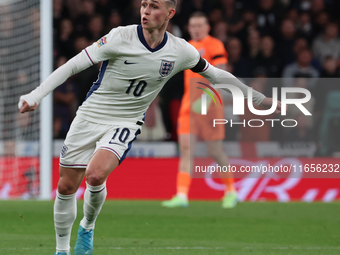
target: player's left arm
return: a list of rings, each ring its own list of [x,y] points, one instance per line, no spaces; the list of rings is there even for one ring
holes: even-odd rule
[[[200,59],[196,66],[191,69],[193,71],[198,73],[208,80],[211,84],[228,84],[236,86],[240,88],[246,98],[248,97],[248,86],[244,84],[233,75],[227,71],[217,68],[210,64],[204,59],[200,58]],[[260,106],[265,109],[270,109],[272,105],[272,98],[267,98],[261,93],[253,89],[252,90],[252,99],[254,103]],[[279,101],[275,113],[279,113],[281,109],[281,104]],[[230,93],[226,88],[225,90]]]
[[[246,99],[248,96],[248,86],[244,84],[233,75],[228,72],[215,67],[209,63],[204,59],[200,57],[199,53],[193,46],[186,42],[185,42],[182,48],[181,56],[182,60],[182,70],[190,69],[194,72],[198,73],[205,78],[211,83],[215,85],[218,84],[228,84],[233,85],[237,87],[242,91]],[[265,109],[270,109],[272,105],[272,98],[267,98],[261,93],[253,89],[252,90],[252,101],[256,104],[260,106]],[[281,104],[279,101],[275,113],[279,113],[281,109]],[[227,92],[231,93],[229,90],[225,89]]]

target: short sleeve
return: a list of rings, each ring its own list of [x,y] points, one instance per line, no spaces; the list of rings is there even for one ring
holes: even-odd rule
[[[182,62],[182,70],[191,69],[197,65],[200,59],[200,55],[198,51],[190,44],[186,42],[185,43],[183,48],[184,52],[182,54],[183,57]]]
[[[101,38],[96,42],[91,45],[85,49],[84,50],[91,62],[94,64],[113,58],[118,54],[121,43],[121,39],[120,32],[121,28],[120,27],[112,29],[107,35],[106,35]]]
[[[222,64],[227,64],[228,62],[228,55],[222,42],[218,40],[214,40],[216,41],[210,46],[211,48],[211,64],[215,66]]]

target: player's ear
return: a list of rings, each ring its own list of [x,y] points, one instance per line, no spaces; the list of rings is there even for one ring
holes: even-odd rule
[[[177,11],[173,8],[170,8],[168,14],[167,19],[169,20],[174,17],[174,16],[176,12]]]

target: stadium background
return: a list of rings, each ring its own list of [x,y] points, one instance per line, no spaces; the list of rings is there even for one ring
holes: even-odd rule
[[[224,188],[218,179],[196,178],[192,181],[190,207],[168,209],[160,206],[160,200],[174,195],[178,160],[178,151],[176,141],[176,119],[182,93],[182,75],[178,74],[162,92],[157,100],[150,107],[142,135],[133,147],[124,163],[111,174],[108,183],[109,199],[105,203],[96,223],[95,254],[109,255],[198,254],[308,255],[339,254],[339,197],[340,178],[250,178],[238,179],[236,185],[241,202],[233,210],[222,210],[220,201]],[[314,88],[307,88],[312,92],[314,104],[309,106],[314,118],[305,120],[291,112],[303,125],[290,132],[280,129],[250,130],[234,129],[226,131],[225,151],[231,158],[234,165],[323,163],[339,163],[339,69],[339,18],[340,2],[336,0],[276,0],[273,7],[270,0],[208,0],[181,0],[177,14],[170,28],[173,33],[188,39],[186,24],[190,13],[199,10],[208,14],[212,27],[211,33],[224,42],[229,54],[229,70],[239,77],[296,77],[300,85],[315,76],[327,78],[327,82],[316,82]],[[53,227],[53,201],[39,201],[40,190],[39,147],[39,107],[36,112],[23,115],[18,114],[17,104],[19,96],[39,85],[40,54],[39,41],[41,24],[39,9],[40,0],[0,0],[0,255],[35,254],[52,254],[55,250],[55,233]],[[54,0],[53,13],[53,60],[55,68],[114,27],[139,22],[140,0]],[[99,65],[71,78],[54,92],[53,143],[53,198],[58,177],[58,155],[71,120],[91,85],[97,78]],[[82,217],[82,197],[84,189],[83,184],[77,195],[78,215],[72,231],[71,246],[72,255],[79,222]],[[203,143],[197,145],[197,155],[205,160],[206,150]],[[230,113],[230,105],[225,103],[226,114]],[[328,24],[331,28],[328,36],[324,37]],[[334,203],[307,203],[315,200]],[[264,86],[265,93],[270,93],[270,86]],[[301,68],[295,64],[299,55]],[[311,62],[307,48],[313,53]],[[278,201],[291,203],[273,203],[264,201]],[[324,116],[331,116],[329,120],[323,120]],[[335,96],[331,101],[327,95]],[[321,127],[325,132],[320,134]]]
[[[259,162],[277,162],[283,159],[298,160],[298,164],[315,163],[337,163],[340,149],[340,136],[338,132],[340,125],[340,100],[334,100],[340,92],[340,86],[337,79],[340,75],[339,1],[331,0],[262,0],[256,1],[242,0],[179,1],[176,16],[171,22],[168,30],[175,35],[188,39],[187,22],[191,13],[201,11],[207,14],[211,27],[211,34],[223,41],[229,55],[229,71],[238,77],[269,78],[294,78],[301,83],[311,78],[331,78],[325,87],[324,82],[316,82],[307,88],[311,91],[313,98],[307,107],[314,115],[310,119],[293,110],[287,113],[292,117],[299,120],[299,127],[290,130],[265,126],[257,129],[238,128],[226,128],[225,152],[236,162],[240,159],[255,164]],[[177,170],[178,158],[176,124],[181,97],[183,93],[183,74],[178,74],[166,86],[148,110],[142,134],[135,143],[126,161],[110,178],[109,184],[115,189],[109,194],[109,198],[119,198],[160,199],[167,198],[175,192],[175,178]],[[54,69],[59,66],[113,28],[122,25],[139,24],[140,1],[76,0],[71,1],[55,0],[53,4],[53,53]],[[28,198],[37,196],[39,188],[38,179],[39,160],[34,156],[38,154],[38,146],[30,144],[31,140],[37,139],[39,130],[31,128],[34,123],[33,118],[25,121],[16,119],[16,110],[12,110],[6,117],[7,125],[1,125],[2,150],[0,184],[1,198],[18,197]],[[297,200],[308,201],[321,200],[329,202],[340,198],[338,179],[304,179],[302,175],[299,179],[255,179],[250,185],[249,180],[238,180],[237,186],[243,195],[241,200],[273,200],[284,201]],[[53,190],[57,181],[57,158],[64,139],[77,108],[83,101],[92,84],[97,78],[100,65],[96,65],[74,76],[55,90],[53,94],[53,131],[54,145]],[[223,188],[218,181],[205,178],[193,181],[190,197],[197,199],[218,199],[223,194]],[[35,81],[28,68],[17,68],[16,76],[8,78],[8,83],[16,82],[28,87]],[[26,144],[13,152],[14,137],[19,135],[22,141],[28,140]],[[266,96],[271,96],[271,84],[258,87]],[[206,157],[204,144],[198,144],[197,156]],[[335,95],[331,110],[329,106],[329,94]],[[33,15],[36,9],[27,5],[28,13]],[[230,111],[231,104],[225,103],[226,116]],[[326,120],[322,117],[335,111],[332,117]],[[29,18],[32,27],[36,26],[36,20]],[[8,31],[11,26],[2,26],[2,31]],[[6,73],[6,66],[2,65],[0,69]],[[16,178],[12,178],[13,168],[16,172]],[[246,113],[245,119],[253,117]],[[2,20],[2,25],[11,21]],[[276,191],[281,187],[286,190]],[[139,181],[142,175],[144,182]],[[6,36],[2,33],[2,40]],[[8,109],[5,102],[4,109]]]

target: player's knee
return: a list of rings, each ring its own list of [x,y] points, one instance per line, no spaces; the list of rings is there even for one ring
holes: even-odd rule
[[[218,158],[219,158],[224,155],[223,154],[221,151],[215,149],[211,149],[209,150],[208,151],[208,155],[213,158],[215,159]]]
[[[221,150],[216,148],[210,149],[212,148],[208,149],[208,155],[216,160],[219,159],[224,159],[222,158],[226,157],[223,151],[224,150]]]
[[[98,169],[94,171],[87,171],[86,176],[86,180],[89,185],[94,186],[98,186],[104,183],[106,178],[106,174],[105,176],[104,171],[101,171]]]
[[[58,192],[63,195],[70,195],[76,193],[77,189],[75,185],[72,182],[68,181],[64,181],[61,179],[58,184],[57,189],[58,187]]]

